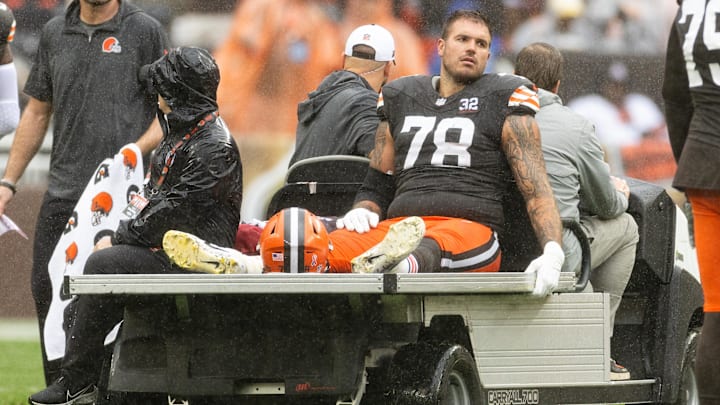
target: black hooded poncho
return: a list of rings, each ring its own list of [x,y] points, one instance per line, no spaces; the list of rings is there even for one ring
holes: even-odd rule
[[[158,114],[165,135],[151,160],[149,175],[144,188],[144,195],[148,203],[133,220],[122,221],[112,242],[160,248],[164,233],[171,229],[190,233],[219,246],[232,247],[239,223],[242,197],[242,167],[238,149],[226,126],[217,113],[216,91],[219,81],[218,69],[213,59],[204,49],[183,47],[174,49],[154,63],[142,68],[140,78],[164,98],[173,111],[168,114]]]

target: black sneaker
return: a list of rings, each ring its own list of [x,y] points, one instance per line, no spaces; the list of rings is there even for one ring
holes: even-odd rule
[[[610,359],[610,377],[611,381],[619,381],[628,380],[631,378],[630,373],[625,367],[617,363],[614,359]]]
[[[63,375],[45,389],[30,396],[29,399],[29,404],[34,405],[81,405],[94,404],[97,396],[97,388],[93,383],[80,388],[74,387]]]

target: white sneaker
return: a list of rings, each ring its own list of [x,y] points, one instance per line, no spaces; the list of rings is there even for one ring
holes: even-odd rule
[[[613,359],[611,357],[610,362],[610,373],[611,381],[620,381],[629,380],[631,377],[630,372],[623,366],[619,364]]]
[[[163,249],[170,259],[181,268],[193,271],[215,274],[258,274],[262,273],[262,260],[260,256],[247,256],[236,250],[215,245],[207,242],[192,234],[174,230],[166,231],[163,240]]]
[[[421,217],[409,217],[390,226],[389,230],[382,241],[365,252],[351,260],[353,273],[382,273],[389,272],[400,262],[406,258],[410,253],[416,249],[423,237],[425,232],[425,224]]]

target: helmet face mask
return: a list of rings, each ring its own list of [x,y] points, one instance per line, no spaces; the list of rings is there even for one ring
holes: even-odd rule
[[[259,244],[263,262],[263,272],[310,273],[322,273],[327,271],[327,257],[331,248],[327,231],[322,221],[309,211],[301,208],[287,208],[277,213],[270,218],[261,234]]]

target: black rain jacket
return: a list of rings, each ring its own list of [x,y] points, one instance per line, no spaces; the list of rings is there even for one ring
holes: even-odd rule
[[[374,147],[375,133],[380,120],[376,112],[379,94],[373,90],[368,82],[358,74],[345,70],[331,72],[314,92],[309,93],[309,97],[298,105],[298,121],[295,150],[289,165],[301,160],[318,156],[335,155],[354,155],[367,157]]]
[[[135,219],[122,221],[112,242],[160,248],[165,232],[172,229],[190,233],[219,246],[232,247],[240,220],[242,193],[242,168],[238,148],[222,119],[217,114],[216,92],[219,76],[215,63],[207,52],[198,48],[178,48],[141,70],[141,80],[145,80],[165,99],[173,111],[167,115],[158,114],[165,134],[151,161],[149,181],[145,183],[144,194],[149,202]],[[169,171],[163,177],[164,167]]]

